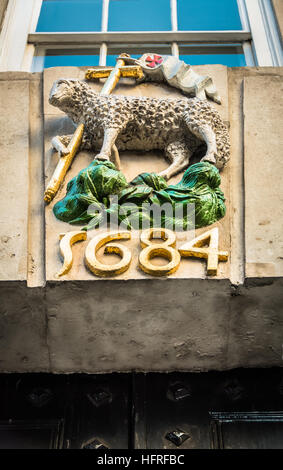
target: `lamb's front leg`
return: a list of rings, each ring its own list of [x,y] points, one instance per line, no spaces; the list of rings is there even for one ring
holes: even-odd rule
[[[95,159],[104,160],[110,160],[110,159],[112,148],[115,144],[115,142],[119,133],[122,130],[119,128],[106,128],[104,132],[104,138],[102,147],[100,151],[100,153],[95,156]]]
[[[69,153],[69,149],[68,147],[72,138],[72,135],[64,135],[62,136],[57,136],[53,137],[51,143],[53,148],[59,152],[60,156],[62,155],[63,156]]]

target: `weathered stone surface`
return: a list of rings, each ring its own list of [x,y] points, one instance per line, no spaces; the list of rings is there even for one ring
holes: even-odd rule
[[[101,281],[98,289],[93,289],[93,283],[67,283],[47,287],[49,342],[51,352],[52,370],[70,372],[75,368],[90,373],[94,367],[97,372],[117,370],[192,370],[225,367],[224,361],[227,335],[227,313],[229,297],[229,282],[221,283],[221,294],[219,290],[218,281],[207,281],[205,306],[203,306],[202,282],[195,280],[188,285],[187,281],[167,279],[163,281],[147,280],[122,282]]]
[[[29,80],[24,80],[0,81],[0,99],[1,103],[0,124],[1,131],[0,138],[1,157],[0,164],[0,205],[1,217],[0,240],[0,280],[25,280],[27,276],[27,230],[28,208],[28,192],[29,182],[28,173],[29,151]]]
[[[148,280],[111,283],[111,281],[105,281],[99,284],[99,289],[93,289],[93,283],[73,283],[50,285],[47,290],[49,341],[51,364],[51,369],[57,372],[83,371],[88,373],[95,372],[128,371],[171,371],[176,370],[191,371],[222,370],[240,367],[282,366],[282,337],[283,321],[281,313],[283,298],[283,280],[274,281],[270,280],[265,285],[251,284],[245,288],[231,289],[228,281],[206,280],[205,295],[203,280],[184,280],[168,279],[150,281],[150,287]]]
[[[162,280],[119,281],[114,283],[108,280],[103,281],[94,290],[92,282],[51,283],[44,289],[30,289],[19,283],[2,283],[0,294],[2,300],[0,312],[0,372],[30,372],[49,371],[55,373],[105,373],[115,371],[192,371],[223,370],[241,367],[265,367],[282,366],[282,337],[283,321],[281,313],[283,300],[283,279],[266,279],[262,281],[250,281],[245,287],[231,288],[229,281],[214,280],[206,281],[204,294],[204,281],[195,279],[189,282],[185,280],[166,279]]]
[[[230,279],[232,284],[237,285],[244,283],[244,250],[243,227],[244,214],[243,213],[244,190],[243,183],[243,136],[242,121],[243,117],[242,104],[242,80],[243,72],[236,75],[231,68],[228,75],[229,77],[229,111],[230,129],[231,151],[231,157],[229,165],[230,175],[230,193],[228,197],[230,201],[231,224],[229,229],[231,233],[231,270]]]
[[[266,278],[259,280],[251,280],[246,282],[246,286],[239,288],[232,293],[229,311],[229,335],[227,347],[227,365],[230,369],[238,367],[262,367],[283,366],[282,345],[283,319],[282,315],[283,295],[283,279],[270,279]]]
[[[281,98],[283,91],[283,77],[247,77],[244,83],[244,135],[245,155],[244,159],[245,175],[245,237],[246,259],[246,277],[274,277],[283,275],[283,196],[282,183],[283,165],[282,158],[283,136],[282,132],[283,124],[283,106]]]
[[[46,307],[45,298],[45,293],[43,289],[30,289],[22,282],[1,282],[0,287],[0,372],[46,372],[50,371],[49,364],[48,343],[48,334],[45,311]]]
[[[27,278],[28,286],[33,287],[43,286],[45,283],[45,245],[44,238],[45,234],[44,217],[44,202],[43,198],[44,192],[44,165],[43,142],[43,118],[42,95],[42,74],[36,74],[37,79],[30,80],[30,110],[29,117],[30,131],[29,154],[29,208],[28,231],[28,268]]]
[[[283,76],[283,67],[242,67],[228,69],[229,107],[230,135],[231,143],[231,159],[229,163],[230,183],[230,192],[229,196],[230,202],[230,218],[231,224],[230,228],[231,238],[231,270],[230,279],[232,284],[236,285],[243,284],[245,279],[245,267],[244,224],[244,212],[245,188],[243,183],[244,179],[244,142],[243,109],[244,102],[243,89],[243,85],[245,77],[271,77],[279,75]]]
[[[277,21],[281,35],[281,38],[283,42],[283,4],[282,0],[272,0]]]

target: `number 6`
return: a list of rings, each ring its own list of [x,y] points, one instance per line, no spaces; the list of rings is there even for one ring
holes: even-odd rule
[[[104,253],[113,253],[117,254],[121,256],[121,261],[113,265],[107,265],[102,263],[97,259],[96,254],[99,249],[107,243],[113,240],[128,240],[132,238],[130,232],[112,232],[105,235],[105,233],[97,236],[92,239],[87,246],[85,252],[85,262],[88,268],[96,275],[100,277],[111,276],[121,274],[126,271],[129,267],[131,262],[132,256],[130,250],[126,247],[118,243],[114,243],[105,247]]]

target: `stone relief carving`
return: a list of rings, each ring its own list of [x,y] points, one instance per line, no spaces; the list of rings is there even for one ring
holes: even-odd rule
[[[81,149],[100,151],[94,158],[110,161],[112,148],[116,144],[119,150],[138,150],[147,151],[156,149],[163,150],[172,164],[160,174],[167,180],[182,171],[189,165],[190,157],[202,144],[206,144],[206,152],[201,161],[206,161],[215,165],[218,169],[222,169],[229,159],[230,147],[228,130],[217,111],[206,101],[195,98],[156,98],[112,95],[108,96],[103,96],[96,93],[85,82],[72,79],[60,79],[54,83],[50,95],[50,103],[63,111],[77,124],[85,124],[81,145]],[[53,138],[52,145],[62,154],[67,153],[67,148],[73,136],[62,136]]]
[[[224,216],[226,211],[224,195],[220,188],[221,179],[217,167],[207,162],[197,163],[189,167],[185,172],[180,182],[175,185],[168,185],[164,178],[154,173],[142,173],[128,183],[122,172],[117,170],[112,162],[100,160],[95,160],[87,167],[82,170],[68,182],[66,196],[53,206],[53,211],[57,219],[72,224],[87,224],[82,229],[88,231],[101,226],[110,221],[114,216],[120,226],[137,230],[142,229],[147,223],[151,226],[172,228],[176,231],[185,231],[209,225],[215,222]],[[154,207],[161,207],[165,210],[167,204],[166,216],[159,218],[160,210],[155,214]]]
[[[78,127],[73,135],[57,136],[52,139],[52,145],[59,155],[59,161],[45,192],[45,200],[48,204],[56,194],[75,155],[80,149],[94,152],[94,161],[68,183],[66,196],[54,205],[53,211],[57,219],[72,224],[88,224],[79,230],[61,235],[60,250],[65,262],[56,277],[64,276],[71,268],[73,260],[71,245],[77,241],[86,240],[85,231],[102,226],[115,213],[118,223],[126,229],[141,230],[143,236],[146,232],[149,238],[143,243],[141,238],[142,251],[139,262],[140,269],[152,275],[169,275],[178,269],[181,255],[208,259],[208,274],[217,274],[218,260],[227,261],[228,253],[219,252],[215,229],[195,239],[193,244],[184,245],[182,253],[175,249],[176,236],[167,227],[177,230],[190,230],[212,224],[225,215],[225,199],[220,187],[219,170],[225,166],[230,156],[230,146],[228,129],[215,108],[208,103],[206,96],[220,104],[220,98],[210,78],[198,75],[188,65],[174,57],[145,54],[137,61],[126,54],[122,54],[113,69],[89,69],[84,77],[89,80],[108,77],[99,94],[84,81],[73,79],[60,79],[55,82],[50,93],[49,102],[67,114]],[[103,265],[96,257],[96,251],[104,244],[116,238],[125,239],[126,231],[109,234],[110,238],[103,233],[90,240],[85,252],[85,265],[97,276],[108,276],[121,273],[128,269],[131,259],[131,252],[121,244],[107,245],[105,252],[118,254],[122,260],[114,266]],[[169,167],[159,173],[141,173],[129,184],[120,169],[119,150],[149,151],[161,150],[170,162]],[[173,98],[162,98],[110,95],[121,76],[134,77],[138,83],[142,81],[164,82],[193,97]],[[151,207],[169,205],[171,210],[161,218],[158,225],[150,213],[144,213],[144,202]],[[179,183],[168,186],[166,181],[188,167],[192,156],[201,160],[187,169]],[[169,262],[164,268],[156,268],[149,260],[157,255],[167,258]],[[151,239],[156,230],[162,233],[163,243],[151,245]],[[149,231],[144,231],[144,221],[150,225]],[[209,248],[201,248],[205,242],[209,242]],[[194,208],[193,218],[189,208],[191,204]],[[168,233],[175,239],[169,243]]]
[[[192,67],[174,56],[164,55],[157,55],[153,53],[144,53],[138,60],[130,57],[124,57],[125,63],[138,65],[142,68],[143,76],[139,81],[143,81],[164,82],[173,87],[180,89],[186,94],[203,99],[209,98],[219,104],[221,104],[221,99],[212,81],[211,77],[206,76],[202,76],[195,72]]]

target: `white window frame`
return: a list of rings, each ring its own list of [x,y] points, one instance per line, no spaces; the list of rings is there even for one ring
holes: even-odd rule
[[[156,44],[171,44],[172,55],[179,56],[179,44],[187,44],[199,46],[206,44],[214,44],[217,51],[217,44],[242,44],[247,66],[283,66],[283,56],[280,38],[272,7],[271,0],[237,0],[243,29],[230,31],[178,31],[177,16],[177,0],[170,0],[172,31],[112,32],[107,32],[109,0],[103,0],[101,32],[72,32],[55,33],[35,32],[43,0],[9,0],[0,39],[0,71],[33,71],[32,66],[34,55],[38,56],[38,49],[43,55],[46,48],[67,48],[76,51],[82,48],[87,48],[99,46],[100,51],[99,65],[105,65],[106,61],[108,45],[123,44],[127,45]],[[42,70],[43,63],[37,62],[37,70]]]

